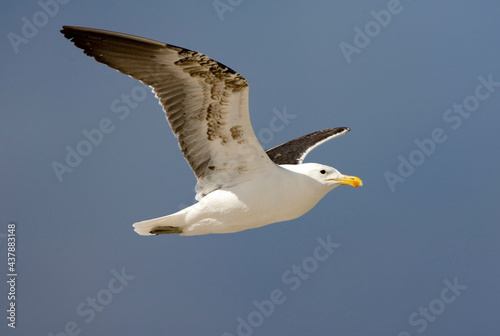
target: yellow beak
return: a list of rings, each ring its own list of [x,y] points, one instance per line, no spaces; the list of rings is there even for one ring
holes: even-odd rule
[[[342,175],[341,177],[334,179],[329,179],[331,180],[339,182],[342,185],[350,185],[354,187],[359,187],[363,185],[361,179],[357,177],[353,176],[346,175]]]

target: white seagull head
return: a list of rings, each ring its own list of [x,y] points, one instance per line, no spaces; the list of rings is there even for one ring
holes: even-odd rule
[[[303,163],[296,165],[283,165],[283,167],[287,169],[307,176],[318,182],[329,190],[331,190],[338,186],[343,185],[349,185],[354,187],[358,187],[362,186],[362,182],[360,178],[353,176],[345,175],[341,173],[336,169],[332,167],[326,165],[315,163]]]

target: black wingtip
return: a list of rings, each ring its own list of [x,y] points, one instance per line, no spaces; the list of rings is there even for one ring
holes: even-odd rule
[[[69,40],[70,40],[75,36],[74,33],[75,28],[79,28],[77,27],[64,25],[60,31],[64,36],[66,38]]]
[[[65,35],[67,30],[68,26],[62,26],[62,30],[61,28],[60,33],[63,33],[61,34]]]
[[[352,130],[348,127],[335,127],[337,128],[333,128],[325,130],[325,131],[330,130],[335,130],[337,131],[332,134],[336,134],[342,132],[345,132],[343,131],[348,132]]]
[[[63,34],[69,33],[67,32],[73,28],[75,27],[71,26],[64,25],[60,31]]]

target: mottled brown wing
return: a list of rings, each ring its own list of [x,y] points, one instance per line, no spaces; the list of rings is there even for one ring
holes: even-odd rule
[[[139,37],[113,32],[88,28],[64,26],[61,32],[88,56],[94,57],[96,61],[103,63],[152,87],[164,110],[184,156],[197,177],[197,199],[218,188],[236,185],[276,167],[263,150],[255,135],[250,122],[248,107],[248,83],[242,76],[224,65],[200,53],[171,45]]]

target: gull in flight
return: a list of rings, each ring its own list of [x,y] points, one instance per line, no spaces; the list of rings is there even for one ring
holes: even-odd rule
[[[362,186],[362,181],[357,177],[344,175],[332,167],[315,163],[302,163],[306,156],[312,149],[333,138],[346,134],[351,129],[344,127],[326,129],[306,135],[265,151],[261,146],[252,128],[249,115],[248,100],[249,85],[243,77],[228,67],[198,52],[148,39],[121,33],[81,27],[64,26],[61,32],[88,56],[152,87],[164,110],[168,121],[177,138],[181,151],[196,176],[197,203],[173,214],[133,224],[135,231],[142,235],[177,234],[188,236],[217,233],[231,233],[297,218],[308,212],[330,191],[340,185]]]

